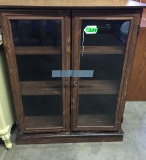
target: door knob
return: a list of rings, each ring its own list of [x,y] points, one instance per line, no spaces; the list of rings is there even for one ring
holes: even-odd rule
[[[73,86],[77,86],[77,82],[75,80],[73,83]]]
[[[64,85],[66,88],[69,84],[68,81],[66,81]]]

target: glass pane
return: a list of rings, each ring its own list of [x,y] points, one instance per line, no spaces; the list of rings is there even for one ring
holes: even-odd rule
[[[13,42],[16,55],[16,61],[18,70],[18,74],[20,82],[20,86],[22,97],[23,108],[25,117],[25,124],[26,128],[40,128],[63,127],[63,105],[62,98],[63,100],[62,93],[62,78],[56,78],[52,77],[52,70],[62,70],[62,52],[61,54],[62,48],[62,33],[61,20],[54,19],[44,20],[27,20],[10,20],[11,25]]]
[[[79,98],[79,106],[78,115],[79,113],[78,121],[78,125],[81,126],[112,126],[114,122],[114,119],[115,107],[112,107],[116,105],[117,96],[116,95],[98,94],[92,94],[90,95],[80,95]]]
[[[80,70],[93,70],[94,72],[93,77],[79,78],[79,92],[78,115],[78,126],[92,126],[96,127],[101,126],[114,126],[115,115],[118,97],[119,88],[121,79],[125,55],[126,45],[129,29],[130,21],[118,20],[81,20],[81,45],[80,66]],[[88,34],[86,28],[97,28],[97,32],[95,33],[92,32],[93,30]]]
[[[11,20],[11,24],[13,37],[14,45],[17,46],[61,46],[61,20]]]
[[[124,58],[124,54],[106,54],[102,53],[104,54],[94,54],[96,55],[91,54],[87,54],[83,56],[80,56],[80,69],[83,70],[94,70],[94,72],[93,77],[89,78],[88,77],[80,78],[80,80],[112,80],[116,80],[120,81],[121,77],[122,70],[123,66]]]
[[[120,20],[82,20],[81,23],[81,45],[88,46],[121,46],[125,45],[127,40],[129,29],[130,21]],[[85,33],[84,29],[89,26],[89,28],[95,26],[99,29],[98,30],[96,34],[86,34],[86,31]]]
[[[30,128],[35,127],[33,128],[39,127],[43,128],[48,127],[59,127],[63,126],[62,106],[62,96],[60,95],[55,96],[53,95],[48,95],[46,96],[22,96],[22,98],[24,110],[26,126],[28,128]],[[30,122],[34,121],[33,122],[33,123]]]
[[[16,56],[18,71],[20,81],[45,81],[62,80],[62,78],[53,78],[52,75],[52,70],[61,70],[62,68],[62,56],[61,54],[59,55],[18,55]]]

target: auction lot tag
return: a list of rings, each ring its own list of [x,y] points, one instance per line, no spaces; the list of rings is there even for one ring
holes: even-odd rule
[[[95,34],[99,31],[98,30],[97,26],[86,26],[84,30],[85,33],[88,34]]]

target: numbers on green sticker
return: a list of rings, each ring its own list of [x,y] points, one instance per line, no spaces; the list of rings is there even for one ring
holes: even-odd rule
[[[86,26],[84,30],[86,34],[95,34],[99,31],[98,30],[97,26]]]
[[[92,32],[97,33],[97,30],[99,29],[95,28],[86,28],[86,32]]]

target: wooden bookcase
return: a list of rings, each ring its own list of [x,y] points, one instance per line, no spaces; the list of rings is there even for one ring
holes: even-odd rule
[[[44,0],[39,7],[39,3],[32,5],[32,0],[27,7],[22,4],[16,3],[2,4],[0,13],[1,19],[1,24],[3,36],[3,43],[9,71],[17,121],[19,131],[16,140],[17,144],[60,142],[114,141],[121,141],[123,138],[123,132],[121,126],[126,96],[127,84],[130,72],[136,40],[142,12],[142,8],[146,5],[135,2],[128,1],[128,3],[122,2],[120,4],[111,2],[109,6],[105,5],[104,0],[102,3],[90,1],[90,7],[86,2],[82,8],[79,0],[75,5],[72,1],[68,3],[64,0],[61,6],[58,0],[58,5],[53,2],[46,4]]]

